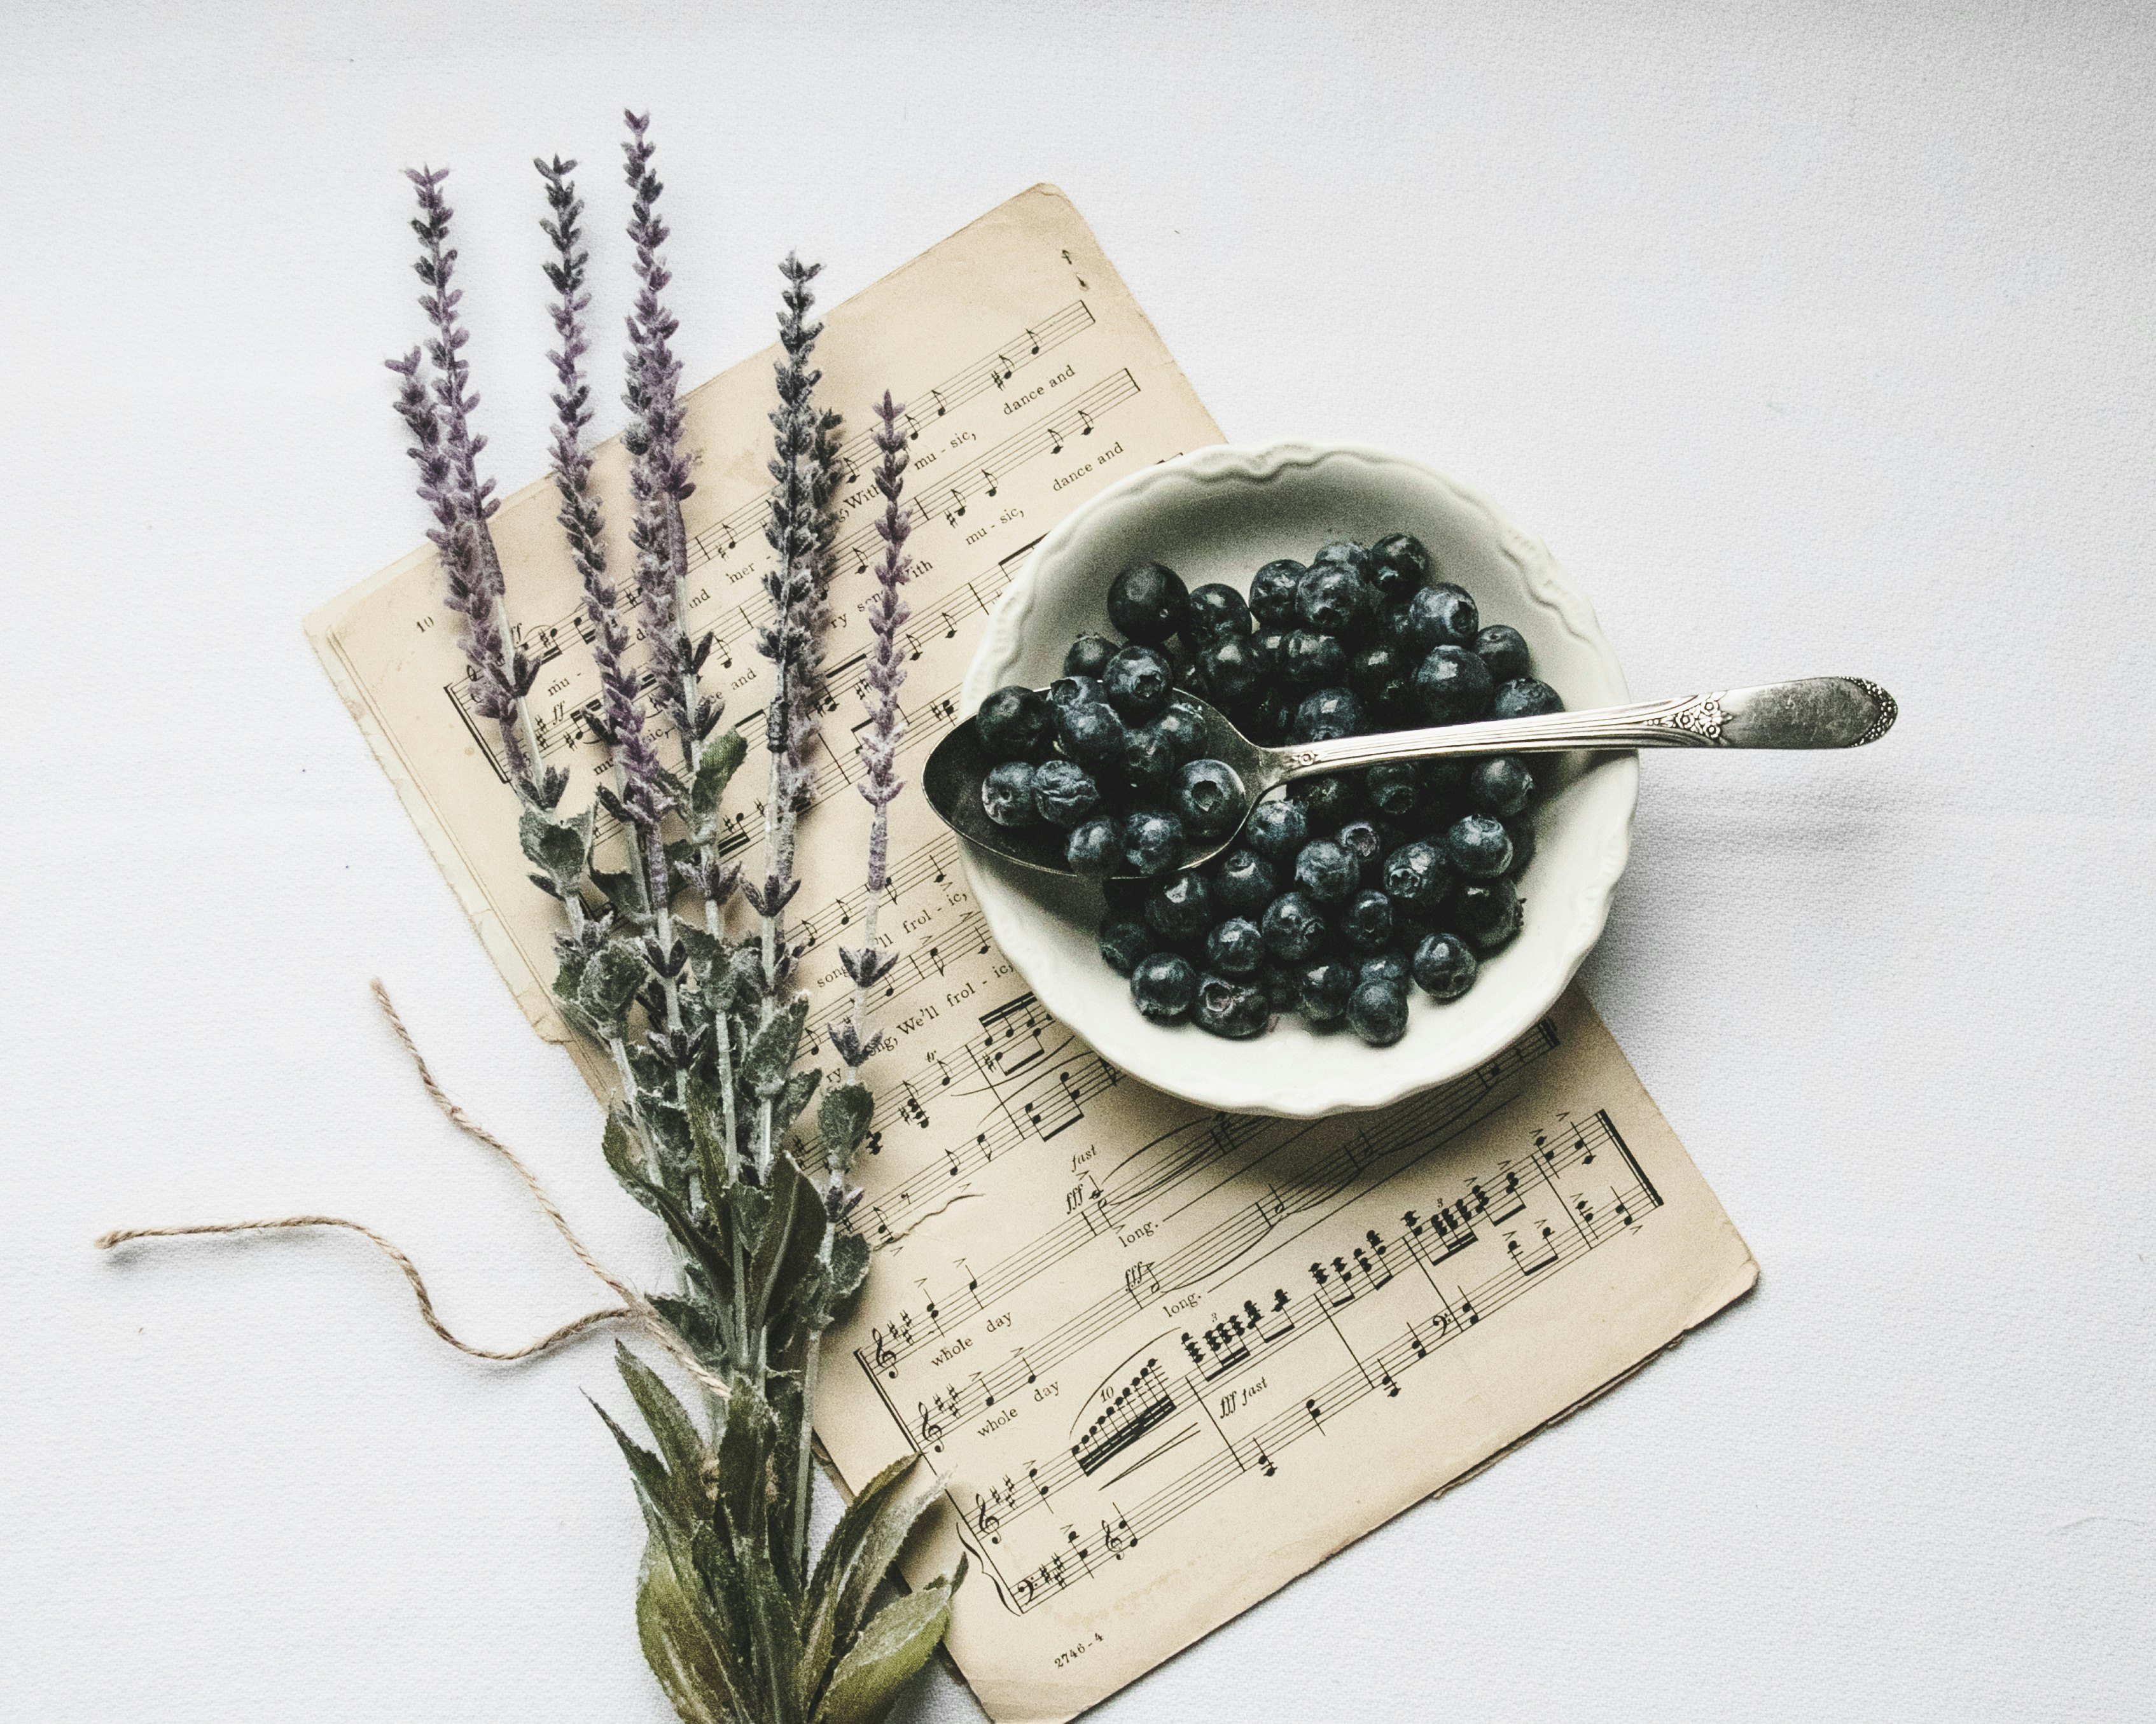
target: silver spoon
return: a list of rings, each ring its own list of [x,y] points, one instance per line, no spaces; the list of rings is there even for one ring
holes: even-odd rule
[[[1887,690],[1861,678],[1805,679],[1623,706],[1347,737],[1327,741],[1266,748],[1251,742],[1205,701],[1178,690],[1175,698],[1200,708],[1208,726],[1203,756],[1224,762],[1242,785],[1244,816],[1268,790],[1297,779],[1392,761],[1477,755],[1657,747],[1779,749],[1846,748],[1874,742],[1895,723],[1898,706]],[[922,774],[926,794],[939,817],[966,839],[1008,859],[1046,871],[1070,875],[1064,854],[1067,834],[1055,827],[1005,828],[990,822],[981,803],[980,786],[991,766],[971,718],[958,725],[933,751]],[[1228,848],[1241,829],[1214,840],[1188,841],[1179,866],[1194,868]]]

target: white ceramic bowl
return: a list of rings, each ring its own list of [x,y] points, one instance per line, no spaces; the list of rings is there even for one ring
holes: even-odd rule
[[[1442,573],[1472,593],[1484,623],[1511,623],[1527,638],[1536,670],[1574,710],[1626,700],[1625,678],[1587,601],[1544,550],[1476,493],[1417,462],[1372,448],[1289,442],[1205,449],[1132,475],[1082,504],[1045,538],[996,608],[963,685],[967,711],[1004,685],[1043,687],[1057,677],[1070,641],[1087,628],[1109,633],[1105,595],[1115,572],[1133,561],[1163,562],[1192,586],[1222,580],[1243,591],[1258,567],[1280,556],[1306,560],[1326,541],[1411,531],[1430,548]],[[1501,1052],[1556,1000],[1601,933],[1627,854],[1638,780],[1635,756],[1568,757],[1537,815],[1537,854],[1520,883],[1526,920],[1516,941],[1487,961],[1467,996],[1442,1006],[1414,991],[1406,1036],[1391,1049],[1371,1049],[1344,1030],[1317,1034],[1293,1016],[1248,1042],[1219,1039],[1191,1025],[1158,1026],[1137,1014],[1125,979],[1101,960],[1095,940],[1101,909],[1096,888],[1016,866],[963,845],[965,873],[996,940],[1047,1008],[1116,1067],[1151,1085],[1220,1111],[1304,1116],[1380,1106],[1463,1073]]]

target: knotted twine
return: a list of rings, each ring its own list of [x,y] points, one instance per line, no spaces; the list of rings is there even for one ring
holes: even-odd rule
[[[362,1234],[398,1268],[413,1289],[423,1321],[439,1338],[470,1357],[508,1362],[540,1354],[591,1327],[618,1319],[632,1320],[671,1353],[681,1367],[709,1391],[723,1397],[728,1391],[725,1380],[709,1371],[643,1295],[626,1284],[600,1262],[579,1239],[541,1180],[511,1148],[464,1110],[439,1085],[380,979],[376,977],[369,985],[380,1009],[406,1051],[427,1094],[453,1126],[498,1154],[521,1178],[531,1195],[581,1263],[619,1298],[621,1304],[589,1312],[518,1348],[500,1352],[470,1344],[449,1330],[439,1317],[424,1278],[409,1256],[386,1237],[356,1220],[326,1215],[303,1215],[235,1222],[118,1229],[104,1234],[94,1243],[102,1249],[137,1239],[257,1232],[319,1227],[339,1228]]]

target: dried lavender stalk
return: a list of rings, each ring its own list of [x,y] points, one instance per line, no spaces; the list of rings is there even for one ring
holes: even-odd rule
[[[874,482],[886,505],[875,526],[885,549],[874,571],[876,586],[865,608],[873,641],[867,654],[864,699],[870,721],[857,745],[865,774],[858,790],[872,808],[860,946],[840,948],[841,962],[855,983],[850,1020],[826,1032],[849,1072],[849,1091],[860,1099],[858,1114],[834,1109],[833,1126],[824,1131],[825,1165],[821,1194],[828,1218],[834,1227],[850,1213],[863,1195],[850,1177],[871,1116],[872,1101],[859,1080],[860,1069],[882,1045],[882,1034],[865,1031],[868,990],[896,965],[896,957],[879,950],[876,929],[880,900],[887,885],[888,809],[904,786],[896,770],[896,752],[906,731],[896,697],[907,674],[897,636],[911,613],[900,591],[910,578],[911,561],[903,550],[911,526],[901,503],[904,472],[908,463],[906,434],[897,426],[904,410],[886,391],[873,411],[877,423],[870,434],[881,456]],[[810,1424],[820,1363],[822,1326],[811,1325],[803,1367],[803,1399],[794,1496],[795,1547],[806,1552],[808,1526]],[[828,1263],[833,1235],[826,1234],[822,1259]]]
[[[633,859],[647,852],[668,806],[659,762],[645,734],[645,718],[636,674],[624,663],[630,639],[617,589],[608,580],[602,504],[589,484],[593,459],[584,437],[593,417],[583,362],[590,346],[584,319],[591,298],[585,284],[589,254],[581,247],[583,206],[571,177],[578,164],[558,158],[533,162],[545,184],[552,218],[541,223],[556,253],[542,269],[557,295],[550,312],[561,346],[548,353],[559,386],[552,397],[557,417],[550,447],[551,470],[562,507],[558,514],[582,586],[582,605],[592,636],[592,653],[600,679],[603,716],[590,722],[608,752],[616,777],[608,809],[629,832]]]
[[[435,331],[424,353],[433,367],[430,388],[421,348],[386,363],[402,380],[396,409],[415,439],[410,453],[419,471],[418,494],[436,517],[429,536],[440,553],[450,609],[464,620],[460,640],[466,658],[469,692],[475,711],[500,726],[507,773],[522,797],[550,808],[567,787],[566,775],[551,772],[534,778],[538,748],[526,697],[537,667],[506,639],[506,584],[486,521],[497,507],[492,480],[480,480],[475,464],[486,443],[470,428],[479,398],[469,392],[470,369],[460,351],[470,338],[457,314],[462,292],[452,285],[458,253],[448,244],[453,212],[440,192],[449,171],[424,168],[405,171],[416,188],[420,213],[410,223],[421,244],[413,268],[427,290],[418,301]]]
[[[865,700],[870,720],[858,744],[865,778],[857,788],[873,808],[866,867],[866,899],[861,946],[841,950],[841,960],[855,984],[850,1023],[827,1032],[849,1070],[857,1070],[880,1046],[881,1034],[865,1032],[868,991],[896,962],[876,947],[876,923],[880,896],[887,885],[888,808],[904,786],[896,770],[896,752],[906,731],[896,697],[907,674],[897,634],[911,615],[899,591],[910,579],[911,561],[903,550],[912,524],[901,503],[903,476],[908,460],[906,437],[897,423],[904,410],[886,392],[874,410],[878,423],[870,434],[882,457],[874,480],[886,505],[875,526],[885,549],[874,572],[877,585],[865,608],[873,642],[867,654]],[[834,1168],[830,1200],[851,1207],[841,1169]]]

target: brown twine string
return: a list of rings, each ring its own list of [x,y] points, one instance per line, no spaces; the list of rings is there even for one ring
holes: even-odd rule
[[[438,1337],[470,1357],[509,1362],[540,1353],[600,1323],[625,1317],[635,1321],[670,1352],[685,1371],[707,1389],[723,1397],[728,1391],[724,1379],[710,1372],[643,1296],[608,1270],[580,1240],[540,1179],[509,1146],[472,1117],[442,1089],[378,977],[369,984],[380,1008],[409,1057],[427,1093],[452,1125],[497,1153],[521,1177],[532,1198],[583,1265],[622,1300],[622,1305],[588,1313],[521,1347],[509,1351],[490,1350],[470,1344],[452,1332],[439,1318],[424,1279],[411,1259],[389,1239],[360,1223],[342,1218],[312,1215],[228,1223],[117,1229],[102,1234],[95,1243],[101,1249],[137,1239],[264,1231],[315,1227],[339,1227],[363,1235],[402,1271],[413,1290],[424,1321]]]

